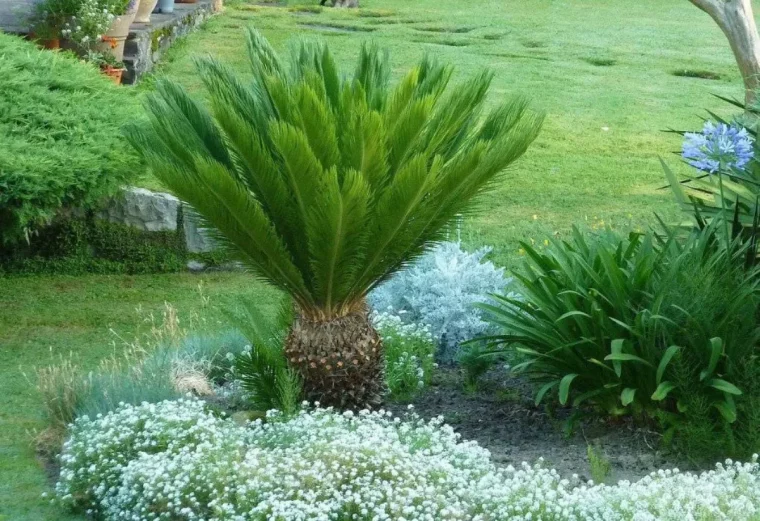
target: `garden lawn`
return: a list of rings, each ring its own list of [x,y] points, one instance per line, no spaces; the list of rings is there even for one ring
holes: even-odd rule
[[[516,164],[494,192],[486,197],[479,214],[466,220],[464,239],[495,246],[495,260],[507,265],[519,257],[519,239],[541,242],[547,234],[566,233],[572,223],[587,223],[592,226],[638,227],[652,221],[655,210],[668,219],[679,217],[668,191],[659,189],[665,182],[658,156],[677,166],[680,137],[662,130],[699,128],[706,108],[727,116],[732,110],[711,94],[742,96],[741,80],[727,41],[711,19],[685,0],[534,0],[361,0],[361,10],[316,8],[317,0],[309,0],[309,6],[271,7],[239,2],[168,53],[166,61],[156,74],[179,81],[193,91],[203,92],[193,64],[193,57],[210,54],[243,73],[249,69],[244,44],[244,27],[256,27],[280,50],[301,37],[326,41],[344,69],[351,72],[360,43],[372,40],[388,50],[396,78],[426,53],[455,65],[457,82],[486,67],[495,73],[491,98],[522,93],[547,115],[543,131],[526,156]],[[721,78],[715,81],[674,75],[675,71],[712,72]]]
[[[263,312],[273,311],[277,303],[276,293],[253,282],[248,274],[219,274],[199,276],[188,274],[155,276],[94,276],[70,277],[0,278],[0,404],[0,521],[62,521],[79,517],[67,517],[58,509],[48,506],[40,496],[48,487],[46,474],[36,459],[32,439],[33,431],[45,428],[44,416],[38,398],[24,376],[24,371],[31,379],[34,365],[47,365],[61,355],[68,356],[70,352],[84,367],[95,367],[100,360],[122,347],[124,341],[132,341],[139,329],[146,330],[145,317],[151,312],[160,322],[165,300],[179,309],[181,319],[202,308],[202,299],[198,290],[202,282],[203,292],[212,306],[236,295],[254,295],[260,303]],[[211,327],[221,323],[215,313],[207,313],[205,317]]]
[[[688,129],[698,127],[704,107],[725,115],[728,109],[710,94],[741,96],[741,82],[728,46],[718,28],[686,0],[417,0],[362,0],[362,10],[314,10],[237,4],[171,50],[156,75],[173,77],[192,90],[201,91],[191,60],[195,55],[209,53],[243,72],[247,67],[242,37],[244,26],[255,26],[280,49],[300,36],[322,37],[342,63],[353,63],[360,42],[372,39],[388,49],[397,76],[426,52],[456,65],[459,80],[486,66],[495,72],[493,96],[523,93],[548,115],[542,135],[494,193],[485,198],[481,213],[466,220],[463,238],[469,242],[495,246],[495,261],[512,267],[520,256],[518,240],[542,241],[547,234],[566,233],[572,223],[625,228],[647,226],[656,210],[669,220],[680,218],[668,192],[657,189],[664,184],[658,155],[677,165],[678,136],[661,132],[666,128]],[[141,322],[135,308],[160,312],[165,300],[187,313],[202,305],[195,287],[202,278],[213,305],[220,296],[254,290],[265,306],[273,303],[274,293],[252,284],[244,274],[216,274],[200,277],[190,275],[0,278],[0,483],[0,521],[48,521],[68,519],[45,504],[39,495],[46,490],[46,475],[35,459],[29,433],[44,426],[42,411],[21,372],[61,354],[75,353],[90,367],[112,352],[113,330],[129,340]],[[718,81],[674,76],[676,70],[708,71],[719,75]],[[149,92],[153,83],[150,77],[138,89]],[[157,187],[156,181],[145,177],[143,185]]]

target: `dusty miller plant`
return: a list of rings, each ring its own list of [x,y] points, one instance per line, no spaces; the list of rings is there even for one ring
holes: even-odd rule
[[[406,270],[402,271],[380,286],[369,295],[369,301],[376,310],[400,315],[405,323],[418,323],[427,325],[434,339],[439,345],[438,357],[441,361],[450,362],[455,361],[460,343],[488,332],[490,327],[482,318],[483,311],[475,307],[476,303],[487,302],[491,293],[503,291],[510,284],[511,278],[505,278],[503,269],[484,259],[491,249],[481,248],[473,252],[464,251],[459,242],[446,242],[439,245]]]

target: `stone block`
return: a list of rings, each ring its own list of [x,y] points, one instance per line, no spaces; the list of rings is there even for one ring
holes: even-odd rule
[[[128,225],[141,230],[154,232],[163,231],[177,231],[178,215],[181,202],[171,194],[153,192],[147,189],[130,187],[123,190],[121,194],[109,200],[105,207],[98,213],[98,217],[117,223]]]
[[[200,227],[198,221],[192,208],[183,203],[183,227],[185,236],[187,251],[193,253],[200,253],[213,251],[215,247],[213,240],[209,237],[204,228]]]

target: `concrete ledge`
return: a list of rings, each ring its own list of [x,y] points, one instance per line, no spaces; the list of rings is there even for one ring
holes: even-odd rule
[[[31,12],[34,4],[40,0],[0,0],[0,30],[15,34],[26,34],[29,28],[25,20]]]
[[[122,82],[126,84],[135,84],[142,75],[150,71],[161,58],[162,54],[172,45],[175,40],[193,31],[205,21],[212,13],[212,0],[200,0],[195,4],[176,3],[172,14],[153,14],[149,24],[136,23],[131,26],[125,47],[124,61],[126,68]]]

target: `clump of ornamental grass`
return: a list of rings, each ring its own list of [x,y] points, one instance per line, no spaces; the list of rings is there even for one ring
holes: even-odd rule
[[[75,419],[75,409],[80,398],[89,391],[90,386],[82,371],[74,359],[73,354],[69,353],[66,357],[60,355],[54,364],[35,369],[36,377],[34,381],[27,375],[27,380],[35,386],[39,394],[45,413],[51,428],[58,429],[63,429]]]
[[[82,367],[73,353],[53,359],[50,365],[36,368],[33,375],[27,377],[40,395],[51,432],[42,432],[40,439],[50,439],[53,432],[61,433],[78,417],[105,414],[123,404],[155,403],[165,400],[178,398],[188,393],[200,396],[207,396],[215,393],[218,386],[232,377],[232,357],[243,351],[247,340],[237,333],[225,332],[213,334],[197,333],[209,323],[202,313],[184,316],[187,325],[183,326],[176,308],[166,303],[160,319],[151,313],[143,317],[144,330],[137,332],[133,340],[125,340],[117,335],[118,341],[113,344],[113,354],[103,359],[93,371]]]
[[[331,409],[304,409],[293,417],[274,412],[245,426],[208,412],[203,403],[193,398],[155,404],[127,405],[96,419],[77,418],[62,452],[60,478],[55,489],[55,502],[62,507],[85,511],[105,521],[187,519],[257,521],[274,520],[302,521],[318,519],[448,521],[550,520],[555,521],[671,521],[696,520],[755,521],[760,515],[760,467],[756,456],[748,463],[727,462],[699,475],[661,469],[637,482],[606,486],[562,477],[541,464],[499,468],[490,459],[489,452],[473,442],[464,441],[440,419],[425,421],[411,415],[402,420],[383,411],[337,412]]]
[[[725,245],[722,222],[715,221],[680,238],[673,228],[663,227],[662,232],[632,233],[626,237],[610,232],[584,234],[576,229],[568,241],[553,240],[551,247],[541,251],[523,243],[527,256],[523,269],[516,275],[521,284],[522,300],[498,295],[499,306],[485,306],[502,333],[489,338],[491,351],[522,357],[512,370],[529,375],[537,384],[536,403],[555,397],[562,405],[587,406],[606,416],[628,416],[663,427],[664,441],[691,448],[687,456],[699,459],[732,456],[745,458],[760,449],[754,405],[757,401],[758,343],[760,336],[760,272],[756,266],[746,266],[749,243],[742,243],[739,236]]]

